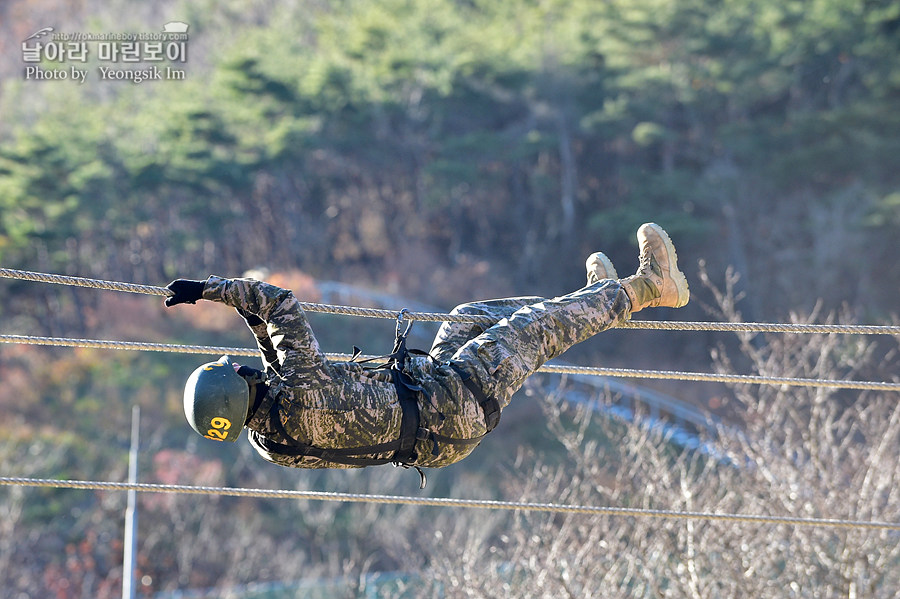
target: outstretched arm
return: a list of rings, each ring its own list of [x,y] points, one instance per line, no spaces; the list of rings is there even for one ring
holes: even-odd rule
[[[277,360],[277,354],[272,341],[269,336],[266,323],[258,316],[240,308],[235,309],[244,319],[248,327],[254,335],[266,369],[270,369],[277,373],[279,372],[280,366]]]
[[[192,303],[198,299],[217,301],[257,316],[264,323],[251,327],[258,340],[263,332],[268,341],[263,340],[260,346],[266,360],[278,365],[277,371],[282,378],[292,380],[292,384],[303,386],[324,384],[330,377],[330,366],[321,350],[305,315],[291,291],[251,279],[227,279],[211,275],[206,282],[189,281],[185,283],[201,283],[203,287],[182,284],[182,280],[174,282],[168,287],[176,294],[165,302],[170,306],[179,303]]]

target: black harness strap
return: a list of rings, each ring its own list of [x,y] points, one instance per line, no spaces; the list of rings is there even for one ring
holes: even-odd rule
[[[255,394],[255,396],[253,404],[248,411],[244,424],[245,427],[252,419],[261,405],[264,398],[268,392],[268,384],[261,382],[253,386],[252,388]]]
[[[422,469],[414,465],[417,458],[415,447],[417,441],[428,439],[432,433],[421,426],[421,418],[419,404],[419,395],[424,392],[424,388],[405,372],[406,364],[411,352],[422,353],[417,350],[409,350],[406,345],[406,340],[412,325],[412,321],[408,322],[405,330],[401,333],[400,329],[406,309],[403,309],[398,316],[395,333],[395,343],[391,353],[385,357],[388,362],[374,369],[388,369],[391,374],[391,379],[395,387],[401,407],[401,427],[399,439],[399,447],[390,460],[396,467],[413,468],[420,474],[420,488],[425,489],[426,477]]]
[[[349,448],[324,449],[299,441],[287,432],[281,420],[277,403],[273,404],[270,420],[275,426],[278,432],[288,443],[275,442],[260,435],[257,439],[260,446],[268,452],[289,456],[312,457],[339,464],[354,466],[370,466],[390,463],[405,468],[415,468],[421,477],[420,488],[425,488],[426,480],[424,472],[414,464],[417,458],[415,450],[416,442],[438,437],[420,425],[420,412],[417,395],[424,390],[414,379],[403,371],[410,353],[421,353],[416,350],[407,350],[406,341],[412,322],[408,324],[404,332],[399,332],[405,309],[398,317],[395,344],[391,353],[381,358],[388,362],[373,369],[388,369],[396,390],[401,408],[401,421],[399,437],[395,440],[379,444]],[[371,456],[392,452],[390,458],[377,458]],[[360,352],[354,347],[354,358]]]
[[[422,388],[416,384],[411,378],[399,369],[391,368],[392,379],[398,394],[398,398],[402,409],[399,446],[390,460],[401,465],[409,465],[416,460],[415,445],[418,440],[427,438],[428,431],[420,427],[420,412],[417,395]]]
[[[417,441],[429,441],[433,444],[432,455],[439,456],[439,444],[462,445],[478,445],[485,435],[470,439],[456,439],[435,433],[421,426],[419,396],[425,389],[404,371],[410,354],[429,356],[426,352],[406,348],[406,339],[413,321],[408,322],[405,330],[401,334],[400,327],[405,309],[398,316],[395,343],[391,353],[385,356],[361,361],[386,360],[383,365],[376,367],[372,370],[387,369],[390,373],[402,411],[399,435],[397,439],[380,444],[348,448],[324,449],[299,441],[287,432],[281,420],[277,402],[272,403],[270,420],[286,443],[275,442],[259,434],[255,438],[259,445],[268,452],[279,455],[316,458],[339,464],[362,467],[389,463],[405,468],[415,468],[421,479],[420,488],[425,488],[426,480],[425,474],[415,463],[418,457],[415,450]],[[488,433],[496,427],[500,418],[500,404],[495,398],[488,397],[469,373],[453,363],[449,366],[457,373],[483,410]],[[377,458],[373,455],[392,453],[389,458]],[[354,347],[353,362],[360,351]]]
[[[345,465],[358,466],[380,465],[392,462],[392,458],[375,458],[370,456],[377,454],[397,451],[401,445],[399,440],[373,445],[352,448],[324,449],[297,440],[288,433],[281,421],[277,402],[272,407],[270,420],[283,438],[287,439],[290,443],[280,443],[259,435],[258,442],[267,451],[287,456],[300,457],[311,457]]]
[[[499,423],[501,412],[501,408],[497,399],[493,397],[488,397],[484,392],[479,383],[475,381],[470,373],[453,362],[449,362],[449,366],[459,375],[463,383],[480,405],[484,413],[485,422],[488,433],[492,431]]]

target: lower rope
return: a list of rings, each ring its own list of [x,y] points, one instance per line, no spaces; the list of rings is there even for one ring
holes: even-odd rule
[[[786,386],[839,388],[859,390],[900,391],[900,383],[825,379],[810,379],[753,375],[736,375],[671,371],[642,370],[618,368],[608,368],[545,364],[537,371],[547,373],[646,379],[679,380],[683,381],[781,385]],[[8,335],[0,335],[0,343],[10,343],[107,349],[155,351],[192,354],[242,356],[259,356],[258,349],[227,347],[112,341]],[[352,355],[343,353],[327,353],[326,358],[333,361],[348,361]],[[359,355],[360,360],[379,357],[371,355]]]
[[[365,503],[475,509],[506,510],[619,517],[638,517],[662,519],[699,520],[752,524],[766,524],[877,530],[900,530],[900,523],[895,522],[757,515],[627,508],[486,500],[436,498],[287,490],[275,490],[227,487],[173,485],[142,483],[126,483],[25,478],[15,477],[0,477],[0,486],[17,486],[109,491],[129,491],[264,498],[282,498],[321,501]]]

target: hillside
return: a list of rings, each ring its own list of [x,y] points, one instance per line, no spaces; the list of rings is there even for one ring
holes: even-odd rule
[[[692,286],[688,307],[639,315],[645,319],[896,323],[900,265],[895,257],[900,216],[900,114],[900,7],[886,0],[730,1],[702,0],[519,1],[337,0],[186,2],[11,0],[0,8],[0,267],[157,285],[179,277],[238,276],[252,269],[309,301],[378,302],[399,298],[441,311],[477,298],[562,294],[584,285],[584,257],[602,249],[624,276],[636,266],[635,228],[656,221],[672,234]],[[769,596],[825,594],[888,597],[899,587],[896,544],[885,530],[746,529],[734,524],[416,510],[402,507],[146,495],[141,497],[140,595],[303,579],[364,581],[371,572],[418,572],[414,596],[495,596],[498,588],[540,596]],[[586,390],[575,382],[544,377],[525,389],[474,458],[431,475],[425,494],[897,522],[898,412],[892,393],[642,380],[643,393],[671,396],[701,415],[711,413],[743,434],[721,436],[718,456],[688,450],[651,430],[654,415],[637,407],[626,419],[609,417],[607,407],[625,403],[620,387]],[[395,494],[415,493],[415,474],[388,468],[349,472],[296,472],[264,464],[243,441],[229,448],[203,443],[183,422],[180,389],[196,358],[172,354],[2,345],[0,355],[0,475],[123,481],[132,405],[142,406],[142,481]],[[11,488],[0,489],[0,597],[117,597],[121,581],[121,494]],[[569,363],[615,367],[881,381],[896,381],[896,339],[885,337],[762,335],[614,330],[566,353]],[[208,304],[166,310],[158,298],[0,279],[0,333],[248,347],[249,335],[233,311]],[[76,34],[158,34],[169,23],[188,24],[182,54],[162,62],[112,60],[93,38],[83,60],[34,48]],[[311,315],[325,351],[389,352],[392,322]],[[185,77],[134,83],[134,71],[176,67]],[[57,77],[80,69],[86,80],[28,78],[30,65]],[[417,345],[426,345],[435,327],[416,324]],[[121,80],[103,79],[101,67],[123,73]]]

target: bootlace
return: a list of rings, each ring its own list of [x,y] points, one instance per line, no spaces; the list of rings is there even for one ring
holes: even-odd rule
[[[647,251],[642,253],[639,258],[639,267],[638,272],[642,274],[658,277],[662,277],[662,269],[658,261],[655,256],[648,247]]]

